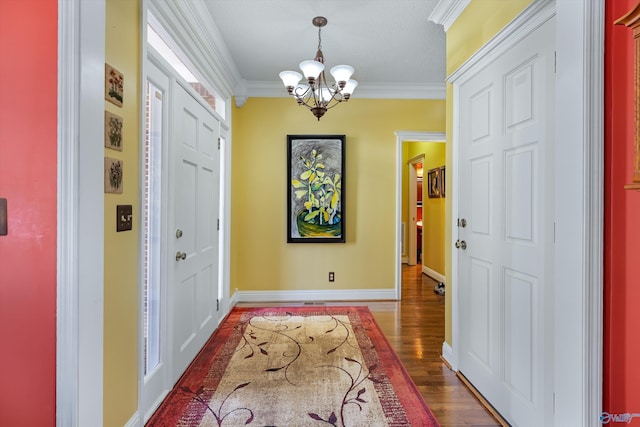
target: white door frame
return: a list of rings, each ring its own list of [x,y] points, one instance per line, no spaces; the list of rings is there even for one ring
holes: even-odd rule
[[[101,141],[104,122],[104,89],[103,74],[105,58],[105,1],[101,0],[87,2],[80,0],[58,0],[58,110],[57,225],[56,407],[56,425],[74,427],[88,425],[101,427],[103,422],[104,252],[104,206],[103,179],[104,147],[85,141]]]
[[[397,301],[401,299],[402,269],[402,232],[401,228],[402,216],[402,171],[404,166],[402,152],[404,142],[446,142],[446,135],[444,132],[412,131],[396,131],[396,214],[395,218],[396,232],[396,259],[395,266],[396,270],[395,274],[396,278],[395,283],[395,292]]]
[[[556,119],[555,169],[563,172],[556,174],[555,257],[556,309],[554,315],[555,352],[553,369],[555,406],[554,421],[556,426],[570,425],[599,426],[602,401],[602,339],[603,183],[603,80],[604,0],[537,0],[486,44],[447,79],[454,84],[453,151],[453,171],[457,170],[459,160],[457,134],[459,113],[457,109],[459,96],[456,81],[471,67],[481,67],[531,32],[546,15],[555,13],[557,30]],[[453,367],[457,367],[459,344],[459,304],[457,286],[452,286],[452,297]],[[458,177],[453,173],[452,223],[458,216]],[[457,253],[452,248],[452,282],[457,283]],[[452,232],[451,237],[454,241],[457,233]]]

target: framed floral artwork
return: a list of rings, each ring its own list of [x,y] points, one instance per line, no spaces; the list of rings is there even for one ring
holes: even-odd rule
[[[344,179],[345,165],[345,135],[287,135],[287,243],[345,243]]]
[[[104,139],[105,147],[119,151],[123,151],[123,132],[122,134],[123,121],[122,117],[108,111],[105,111],[104,126]]]
[[[435,168],[429,170],[427,174],[427,180],[428,198],[437,198],[441,197],[441,189],[440,168]]]
[[[113,193],[122,194],[123,190],[123,161],[120,159],[105,157],[104,185],[104,189],[105,193]]]
[[[124,81],[124,76],[116,69],[108,64],[105,64],[105,99],[122,108],[123,103]]]

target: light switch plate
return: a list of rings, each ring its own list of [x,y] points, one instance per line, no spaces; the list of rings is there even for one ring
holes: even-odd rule
[[[117,228],[117,232],[124,231],[132,230],[132,218],[133,220],[132,211],[132,205],[117,205],[117,216],[116,220]]]

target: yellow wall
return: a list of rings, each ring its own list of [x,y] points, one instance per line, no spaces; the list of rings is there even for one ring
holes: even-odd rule
[[[246,291],[349,289],[393,289],[395,265],[396,141],[395,130],[443,132],[445,124],[445,104],[443,100],[392,100],[354,99],[331,110],[318,122],[309,111],[287,98],[250,98],[243,107],[233,109],[232,150],[231,263],[231,288]],[[345,213],[346,244],[286,244],[286,237],[286,138],[287,134],[346,134]],[[328,271],[335,271],[335,282],[328,283]]]
[[[445,198],[429,198],[427,189],[428,185],[427,178],[427,174],[430,169],[437,168],[445,165],[446,149],[446,144],[435,142],[409,142],[404,145],[408,146],[407,160],[413,158],[421,154],[425,154],[423,166],[424,174],[423,197],[423,224],[422,265],[438,273],[444,275],[445,269],[445,253],[444,249],[445,231]],[[403,190],[407,186],[403,184]]]
[[[139,130],[140,92],[139,88],[140,70],[140,25],[139,2],[128,0],[106,0],[106,62],[120,71],[124,76],[124,87],[123,106],[119,107],[105,100],[105,109],[123,117],[123,152],[105,148],[105,156],[123,159],[123,194],[105,194],[104,309],[104,427],[122,427],[137,410],[138,370],[138,269],[139,200]],[[133,204],[133,230],[124,232],[116,232],[116,207],[120,204]],[[82,143],[103,144],[103,141],[82,141]]]
[[[473,0],[456,21],[449,29],[446,35],[446,65],[447,75],[450,75],[529,5],[533,0]],[[447,172],[447,188],[452,188],[451,181],[454,171],[451,164],[453,149],[451,138],[453,134],[453,87],[448,83],[447,88],[446,108],[447,158]],[[453,229],[451,214],[451,198],[447,197],[446,207],[447,215],[445,246],[446,252],[450,254]],[[451,300],[448,296],[445,300],[445,342],[452,344],[452,333]],[[450,279],[452,272],[451,262],[449,259],[446,264],[446,277]],[[449,279],[447,279],[447,296],[451,295]]]

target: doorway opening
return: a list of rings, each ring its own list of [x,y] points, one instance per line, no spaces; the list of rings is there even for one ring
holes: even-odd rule
[[[408,178],[406,188],[408,195],[408,203],[406,207],[406,222],[408,225],[407,236],[408,242],[405,259],[403,259],[403,263],[407,263],[410,267],[417,264],[422,264],[422,246],[423,208],[423,171],[424,153],[414,157],[408,161]]]
[[[396,261],[396,297],[399,301],[402,296],[402,265],[406,262],[408,254],[408,233],[410,232],[408,224],[408,218],[406,215],[408,199],[406,188],[408,180],[408,173],[414,168],[408,168],[408,152],[404,150],[406,142],[425,142],[444,143],[447,135],[443,132],[426,132],[404,131],[397,131],[396,134]],[[415,189],[417,194],[417,184]],[[444,224],[442,227],[444,233]]]

